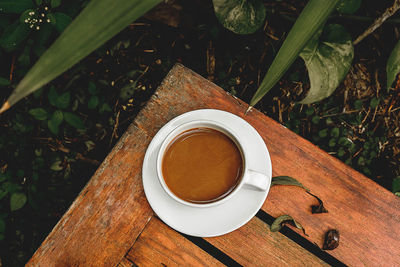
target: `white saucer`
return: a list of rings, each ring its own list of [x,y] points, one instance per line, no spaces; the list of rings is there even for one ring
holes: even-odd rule
[[[248,164],[249,169],[259,172],[271,177],[272,171],[270,156],[267,148],[263,140],[256,130],[248,123],[241,118],[233,114],[223,111],[211,109],[203,109],[185,113],[175,118],[163,126],[153,138],[146,152],[144,160],[142,173],[144,190],[148,201],[150,205],[159,218],[172,228],[184,234],[201,237],[209,237],[222,235],[233,231],[247,223],[258,211],[266,199],[269,189],[265,191],[261,191],[248,187],[244,187],[228,201],[219,205],[207,208],[199,208],[187,206],[178,202],[172,198],[165,192],[160,183],[157,176],[156,160],[161,143],[172,130],[183,123],[200,119],[209,119],[227,124],[234,131],[239,135],[243,135],[243,147],[250,150]]]

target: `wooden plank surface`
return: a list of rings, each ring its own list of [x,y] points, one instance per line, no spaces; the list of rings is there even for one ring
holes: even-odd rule
[[[248,105],[238,99],[227,95],[225,91],[193,72],[180,65],[176,65],[152,98],[148,105],[138,116],[135,121],[138,127],[146,131],[149,136],[153,136],[161,126],[178,115],[191,110],[203,108],[211,108],[224,110],[235,114],[243,118],[253,125],[263,138],[271,154],[273,175],[290,175],[296,178],[324,200],[329,213],[312,215],[310,211],[310,205],[316,203],[314,199],[297,188],[283,187],[272,188],[263,207],[265,211],[275,217],[285,214],[290,214],[303,224],[310,236],[306,238],[322,247],[324,233],[330,228],[334,228],[340,231],[341,239],[339,247],[329,253],[348,265],[381,265],[384,258],[387,265],[400,267],[400,200],[390,192],[294,133],[255,109],[244,115]]]
[[[131,267],[138,266],[126,258],[124,257],[117,265],[116,267]]]
[[[126,256],[127,259],[139,266],[225,266],[210,255],[203,251],[190,241],[166,225],[154,216],[150,221]]]
[[[238,230],[223,236],[208,238],[206,240],[234,259],[240,264],[244,266],[329,266],[329,265],[278,232],[271,232],[267,224],[257,218],[253,218],[252,220]]]
[[[214,108],[228,111],[242,117],[253,125],[262,136],[270,151],[274,175],[291,175],[298,179],[324,200],[329,214],[310,215],[310,205],[316,201],[297,188],[281,187],[273,187],[262,209],[274,216],[290,214],[303,224],[310,236],[306,238],[321,246],[325,230],[336,227],[341,233],[341,242],[338,248],[328,252],[348,265],[382,265],[382,259],[387,266],[400,266],[400,240],[396,239],[400,234],[400,201],[391,193],[316,147],[256,110],[244,115],[247,105],[198,75],[180,65],[176,65],[171,71],[146,106],[141,112],[76,200],[35,254],[28,264],[34,266],[114,266],[118,264],[129,249],[142,239],[141,233],[153,214],[144,196],[140,173],[145,150],[151,139],[166,122],[187,111],[202,108]],[[238,248],[225,241],[234,235],[246,237],[241,230],[211,242],[234,257],[242,256]],[[256,242],[258,228],[251,228],[253,240],[243,240],[250,245],[254,242],[254,249],[261,245]],[[143,243],[142,250],[147,247]]]
[[[141,168],[145,150],[151,139],[132,124],[127,131],[102,164],[69,209],[64,215],[30,260],[26,266],[115,266],[131,246],[153,214],[144,195],[141,176]]]

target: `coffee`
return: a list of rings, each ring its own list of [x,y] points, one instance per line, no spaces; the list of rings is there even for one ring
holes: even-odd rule
[[[162,173],[165,182],[171,192],[181,199],[193,203],[208,203],[219,200],[229,194],[236,186],[240,181],[243,170],[243,162],[240,150],[237,146],[228,136],[221,132],[210,128],[205,128],[201,127],[188,130],[182,133],[173,139],[167,147],[164,153],[162,161]]]

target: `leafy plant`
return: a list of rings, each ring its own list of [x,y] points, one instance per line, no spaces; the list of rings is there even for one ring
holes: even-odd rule
[[[288,69],[309,41],[322,27],[330,14],[335,8],[339,1],[340,0],[310,0],[303,10],[293,26],[277,54],[261,84],[257,91],[254,95],[250,102],[250,106],[254,106],[279,80]]]
[[[213,0],[213,4],[216,17],[224,27],[238,34],[248,34],[253,33],[259,29],[263,25],[266,15],[266,10],[263,4],[260,0]]]
[[[33,45],[35,49],[33,49],[36,55],[40,56],[45,49],[45,45],[54,30],[62,32],[65,28],[72,20],[71,16],[60,11],[61,1],[36,0],[35,3],[31,0],[14,0],[12,1],[0,1],[0,13],[9,14],[16,14],[12,16],[14,17],[18,16],[15,21],[7,26],[4,25],[5,29],[0,38],[0,45],[6,52],[10,52],[20,47],[27,38],[32,38],[31,43],[26,46],[25,52],[28,52]],[[29,65],[29,62],[21,60],[25,65]]]
[[[399,40],[389,57],[386,68],[387,78],[387,89],[389,90],[395,80],[397,76],[400,71],[400,42]]]
[[[336,24],[330,24],[325,27],[321,36],[321,32],[315,35],[309,42],[300,54],[300,56],[304,61],[307,68],[311,87],[306,96],[300,103],[309,104],[323,99],[330,96],[344,78],[350,69],[354,54],[354,51],[350,36],[343,26]]]
[[[38,61],[18,85],[1,109],[0,113],[4,111],[24,97],[38,89],[68,69],[108,40],[124,28],[130,23],[135,20],[162,0],[149,0],[145,1],[135,0],[130,1],[122,0],[99,0],[97,1],[91,1],[80,14],[60,36],[48,50],[42,55]]]

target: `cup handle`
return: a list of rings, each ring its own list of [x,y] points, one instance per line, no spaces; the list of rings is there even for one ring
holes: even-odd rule
[[[266,175],[255,171],[250,170],[249,169],[248,174],[244,183],[245,184],[260,190],[263,191],[267,190],[268,189],[270,185],[269,186],[270,177]]]

